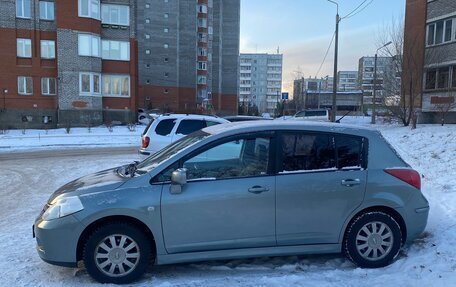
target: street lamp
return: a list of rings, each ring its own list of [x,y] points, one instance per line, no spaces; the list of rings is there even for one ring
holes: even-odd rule
[[[336,20],[335,43],[335,48],[334,65],[333,86],[332,107],[331,118],[331,122],[335,122],[337,110],[336,100],[337,90],[337,75],[338,55],[338,41],[339,27],[339,23],[341,19],[339,16],[338,3],[332,0],[326,0],[336,5],[337,9]]]
[[[392,41],[389,41],[389,42],[380,47],[376,50],[374,62],[374,79],[373,92],[373,96],[372,111],[371,124],[375,124],[376,122],[376,97],[377,77],[377,67],[378,51],[386,47],[391,44],[392,44]]]

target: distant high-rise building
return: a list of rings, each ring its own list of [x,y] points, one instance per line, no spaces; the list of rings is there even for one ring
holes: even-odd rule
[[[374,86],[374,79],[375,57],[370,57],[366,56],[359,59],[358,80],[358,89],[363,91],[364,97],[365,95],[364,102],[367,104],[371,104],[372,102]],[[387,94],[388,90],[388,83],[384,80],[387,78],[395,77],[395,72],[393,68],[393,57],[377,57],[377,71],[376,98],[376,103],[378,104],[383,102],[383,97]]]
[[[351,91],[358,90],[358,71],[339,71],[338,74],[338,90],[341,91]]]
[[[239,99],[240,103],[256,105],[260,113],[268,112],[272,114],[276,112],[277,104],[281,99],[282,75],[283,54],[240,54],[240,76]]]

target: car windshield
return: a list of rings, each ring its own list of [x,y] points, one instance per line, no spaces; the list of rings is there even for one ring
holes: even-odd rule
[[[150,171],[156,167],[161,163],[170,158],[179,152],[189,147],[205,138],[211,134],[199,130],[199,131],[193,133],[169,145],[168,146],[147,158],[143,161],[137,164],[137,168],[136,172],[139,174],[144,174]]]

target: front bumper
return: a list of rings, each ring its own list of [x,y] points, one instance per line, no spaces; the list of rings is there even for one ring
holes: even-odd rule
[[[45,221],[39,218],[35,223],[33,229],[34,237],[36,238],[37,244],[36,248],[39,255],[42,260],[51,264],[68,267],[77,267],[77,250],[78,240],[83,230],[83,226],[74,216],[70,215],[62,218],[49,221]]]

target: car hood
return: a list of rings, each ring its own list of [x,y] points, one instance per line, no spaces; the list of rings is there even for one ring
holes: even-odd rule
[[[70,182],[64,185],[55,191],[49,200],[49,203],[53,201],[57,197],[63,194],[72,193],[72,195],[80,195],[87,194],[99,191],[104,191],[113,190],[119,187],[130,178],[120,176],[117,172],[117,168],[113,168],[85,176]]]

